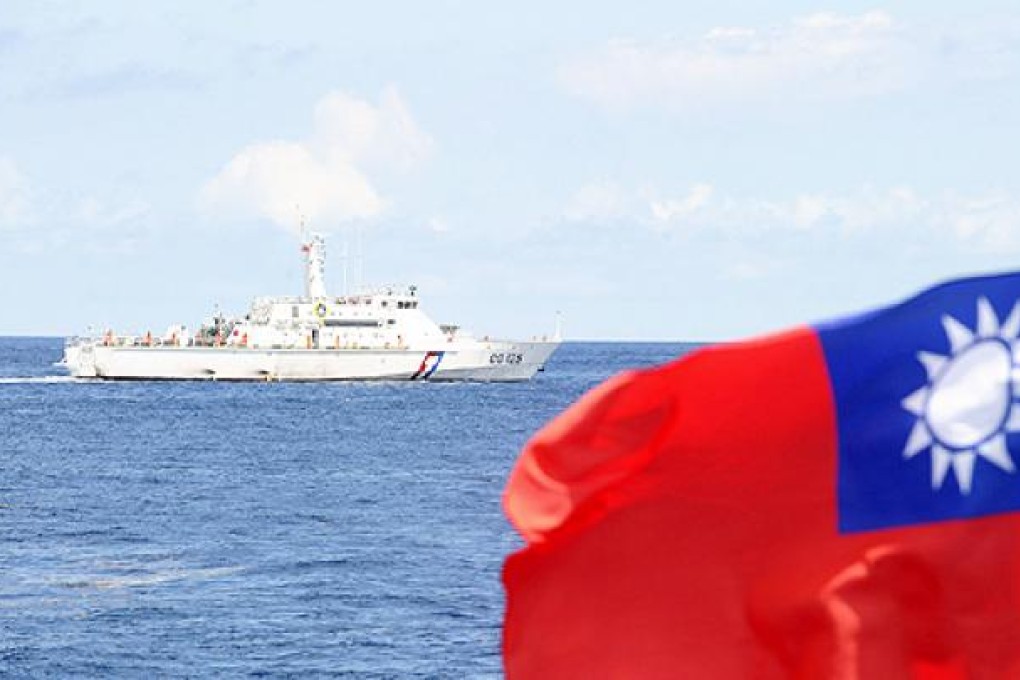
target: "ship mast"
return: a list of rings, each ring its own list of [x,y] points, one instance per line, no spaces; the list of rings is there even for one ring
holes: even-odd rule
[[[307,298],[314,299],[326,297],[325,278],[325,243],[323,238],[320,234],[310,233],[302,246],[302,250],[305,255],[306,261],[305,293]]]

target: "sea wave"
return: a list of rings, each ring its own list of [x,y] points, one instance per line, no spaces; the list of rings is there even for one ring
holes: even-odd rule
[[[239,565],[230,567],[202,568],[189,569],[185,568],[175,568],[151,571],[147,573],[120,575],[108,574],[69,579],[62,579],[54,584],[64,587],[78,589],[83,588],[108,589],[146,587],[151,586],[182,581],[214,579],[230,576],[241,572],[245,569]]]

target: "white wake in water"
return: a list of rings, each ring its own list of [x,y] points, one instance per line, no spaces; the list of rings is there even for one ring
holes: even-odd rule
[[[68,375],[49,375],[45,376],[20,376],[0,377],[0,384],[36,384],[65,383],[82,382],[82,379],[73,377]]]

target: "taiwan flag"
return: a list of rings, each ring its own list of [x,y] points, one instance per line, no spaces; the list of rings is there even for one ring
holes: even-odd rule
[[[704,348],[662,367],[624,373],[599,386],[542,429],[524,448],[507,484],[503,507],[528,544],[506,561],[503,577],[508,597],[502,650],[508,678],[762,679],[785,678],[1020,678],[1020,273],[953,281],[872,313],[740,343]]]

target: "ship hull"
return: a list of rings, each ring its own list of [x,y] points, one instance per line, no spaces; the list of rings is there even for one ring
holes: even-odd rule
[[[256,349],[236,347],[109,346],[94,342],[66,348],[63,363],[73,377],[113,380],[217,380],[240,381],[332,381],[401,380],[509,382],[529,380],[541,369],[558,346],[559,342],[495,342],[417,349]]]

